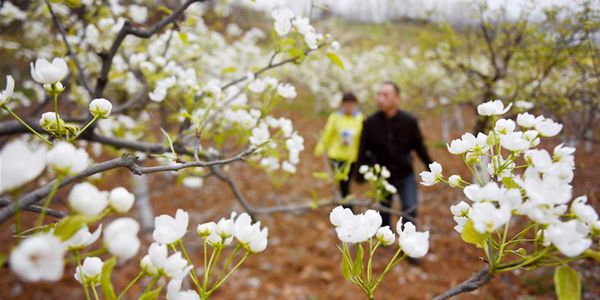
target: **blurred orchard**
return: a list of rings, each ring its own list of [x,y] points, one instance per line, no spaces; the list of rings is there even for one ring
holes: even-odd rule
[[[124,1],[72,0],[0,1],[0,265],[0,299],[448,299],[600,299],[599,189],[600,97],[600,1],[594,0],[564,1],[296,1],[206,0]],[[398,207],[388,208],[379,203],[396,191],[385,166],[361,166],[358,173],[368,184],[353,184],[353,194],[342,198],[335,187],[349,172],[331,168],[323,158],[312,155],[327,114],[339,107],[343,92],[355,92],[364,115],[374,112],[376,87],[388,79],[401,86],[401,108],[417,116],[435,162],[420,171],[420,213],[417,221]],[[397,216],[396,226],[383,226],[379,210]],[[354,205],[354,212],[340,205]]]

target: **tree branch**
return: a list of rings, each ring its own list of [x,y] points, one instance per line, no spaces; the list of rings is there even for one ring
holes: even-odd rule
[[[69,215],[68,214],[68,213],[63,211],[47,208],[46,211],[46,215],[51,216],[55,218],[63,218]],[[30,205],[23,208],[21,209],[23,210],[32,212],[39,213],[44,209],[40,206],[36,205]],[[7,199],[1,198],[0,201],[0,207],[4,207],[13,205],[13,202]]]
[[[433,300],[444,300],[453,297],[462,293],[473,291],[483,286],[489,282],[492,276],[489,272],[489,268],[486,264],[486,266],[476,273],[473,273],[471,277],[466,280],[455,287],[448,290],[441,294],[433,298]]]
[[[192,4],[196,2],[204,2],[208,0],[188,0],[177,8],[167,17],[145,30],[134,28],[128,20],[124,22],[123,26],[115,38],[108,52],[108,53],[101,54],[102,61],[102,65],[100,73],[94,92],[94,98],[98,98],[102,97],[105,88],[108,82],[108,75],[112,65],[114,56],[115,56],[124,40],[129,34],[141,38],[149,38],[180,17],[183,12]]]
[[[61,36],[63,42],[67,48],[67,52],[70,57],[73,61],[76,67],[79,77],[79,79],[86,90],[91,96],[92,90],[88,82],[87,78],[81,65],[76,55],[69,44],[67,39],[67,35],[64,27],[57,15],[55,14],[49,1],[45,0],[46,5],[52,17],[53,22],[57,28]]]
[[[176,171],[193,167],[206,167],[227,164],[239,160],[243,160],[257,149],[253,147],[247,149],[232,157],[224,159],[204,162],[202,161],[194,161],[165,166],[157,166],[143,167],[138,164],[135,157],[128,155],[107,161],[91,166],[80,173],[72,176],[66,177],[60,183],[59,188],[96,174],[110,170],[120,168],[126,168],[136,175],[170,171]],[[41,200],[50,193],[56,181],[54,180],[38,189],[33,191],[20,198],[17,202],[18,208],[24,208],[36,203]],[[15,212],[15,206],[11,205],[0,210],[0,223],[4,221]]]

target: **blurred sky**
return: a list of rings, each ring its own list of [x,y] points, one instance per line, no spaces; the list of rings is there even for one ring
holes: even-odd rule
[[[402,16],[417,18],[426,17],[433,20],[443,20],[455,23],[470,23],[469,11],[473,11],[474,4],[481,1],[461,0],[312,0],[315,5],[324,5],[330,7],[333,13],[348,19],[370,22],[380,22]],[[491,8],[506,6],[509,18],[516,18],[528,4],[533,8],[532,18],[541,17],[542,9],[555,5],[569,5],[574,6],[581,1],[571,0],[535,0],[533,6],[531,0],[487,0]],[[256,0],[256,5],[261,8],[266,9],[282,6],[291,7],[297,14],[306,14],[310,6],[311,0]],[[597,6],[600,0],[593,0]],[[436,11],[428,17],[429,11]]]

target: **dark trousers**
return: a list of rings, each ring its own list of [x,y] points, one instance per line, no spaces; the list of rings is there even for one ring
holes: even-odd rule
[[[348,171],[347,178],[339,181],[339,186],[341,197],[344,198],[350,194],[350,183],[353,170],[355,164],[351,163],[349,173]],[[349,162],[344,161],[340,161],[333,159],[331,159],[331,163],[334,168],[339,169],[343,169]],[[348,208],[352,209],[352,205],[343,205],[344,208]]]
[[[401,201],[403,213],[413,218],[413,220],[409,220],[407,217],[403,218],[403,223],[409,221],[416,223],[418,198],[417,200],[417,185],[414,173],[411,173],[403,178],[391,180],[390,182],[397,190]],[[391,215],[387,212],[381,211],[380,213],[382,217],[382,226],[390,226],[390,228],[394,228],[391,223]],[[380,204],[389,208],[393,205],[392,204],[393,195],[391,195]]]

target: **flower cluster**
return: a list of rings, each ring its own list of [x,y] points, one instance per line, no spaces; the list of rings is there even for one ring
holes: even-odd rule
[[[258,146],[267,143],[266,146],[261,148],[259,165],[268,172],[273,172],[279,169],[287,173],[292,174],[296,172],[296,166],[299,162],[300,158],[300,154],[304,149],[304,139],[293,129],[291,121],[285,118],[275,118],[269,117],[262,119],[252,131],[249,141],[252,145]],[[284,148],[288,152],[282,152],[278,149]],[[275,133],[271,134],[272,129]]]
[[[339,206],[330,211],[330,222],[335,228],[337,236],[342,243],[340,250],[342,254],[342,269],[344,277],[358,285],[371,300],[376,288],[386,274],[407,256],[415,259],[426,256],[429,249],[429,232],[417,232],[414,224],[410,221],[404,222],[401,217],[396,226],[399,248],[382,273],[376,279],[372,275],[372,260],[376,249],[381,245],[387,247],[393,245],[397,237],[388,226],[382,226],[382,219],[378,211],[370,210],[360,214],[354,214],[350,209]],[[352,259],[349,245],[357,245],[356,258]],[[368,247],[368,257],[364,257],[365,251],[364,247]],[[363,259],[367,261],[367,266],[365,271]],[[363,247],[364,243],[369,245]]]
[[[308,48],[313,50],[318,48],[318,44],[323,38],[323,34],[317,32],[314,27],[310,24],[310,20],[308,18],[295,16],[294,12],[288,8],[278,8],[271,13],[274,20],[274,29],[277,34],[282,37],[288,35],[294,28],[297,33],[303,36],[305,42]]]
[[[380,166],[379,164],[374,164],[376,165],[370,166],[364,165],[360,166],[358,171],[371,186],[370,195],[376,201],[384,201],[388,196],[396,193],[397,191],[396,187],[389,183],[387,180],[391,175],[390,171],[384,166]]]
[[[452,187],[462,189],[468,202],[462,201],[449,207],[456,222],[455,230],[460,233],[463,240],[483,248],[493,272],[535,265],[554,265],[568,261],[555,256],[556,251],[571,259],[581,258],[592,244],[592,240],[600,231],[600,222],[594,208],[588,204],[585,195],[572,201],[572,182],[574,175],[574,148],[558,145],[551,152],[537,147],[540,143],[541,138],[555,136],[561,132],[562,125],[542,116],[535,116],[526,112],[517,114],[516,121],[497,117],[509,111],[512,105],[505,106],[500,100],[482,103],[477,110],[481,116],[490,117],[494,126],[487,134],[481,133],[474,135],[468,133],[448,144],[448,152],[461,156],[474,177],[474,183],[469,183],[456,174],[445,179],[442,173],[442,166],[437,163],[430,164],[430,171],[421,173],[423,185],[432,185],[443,181]],[[516,216],[525,217],[529,223],[516,235],[510,236],[511,219]],[[536,245],[530,253],[519,247],[529,243]],[[510,255],[517,255],[517,261],[505,263],[502,259]]]

